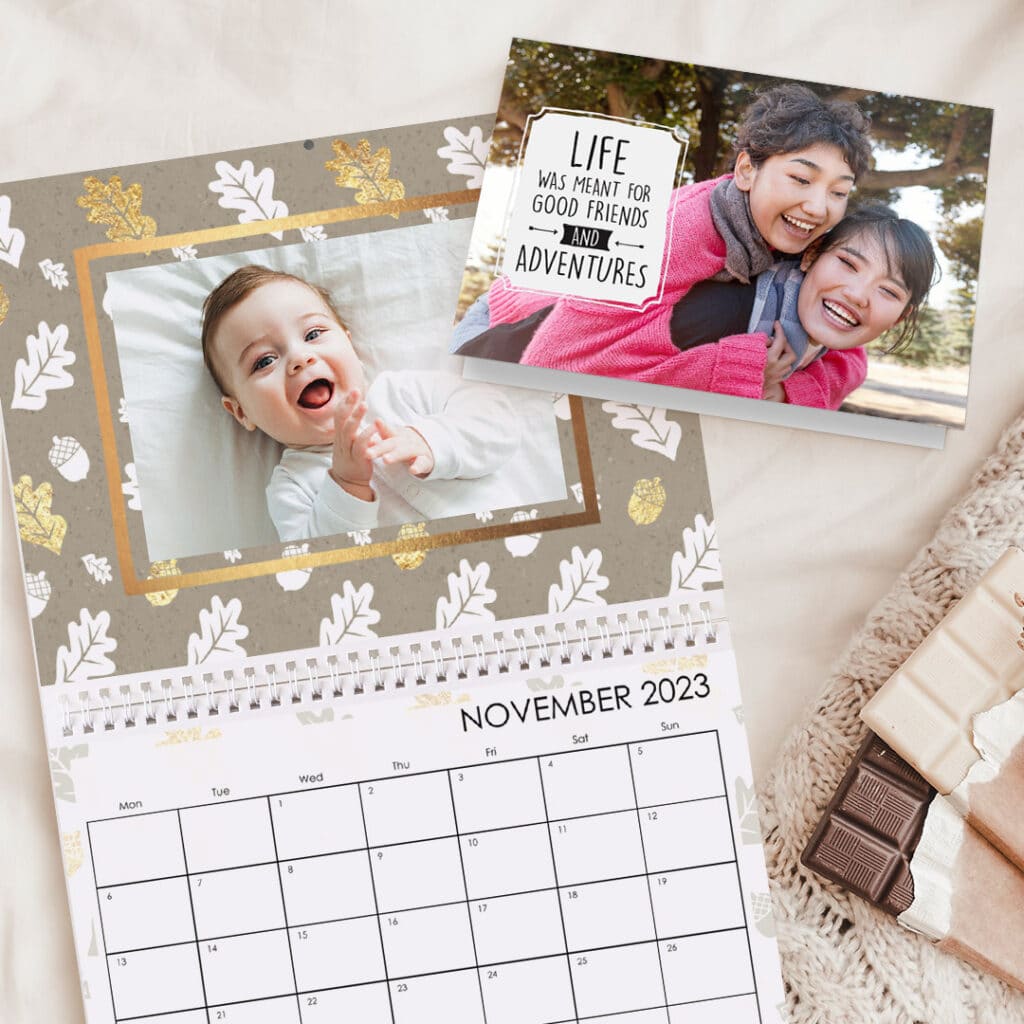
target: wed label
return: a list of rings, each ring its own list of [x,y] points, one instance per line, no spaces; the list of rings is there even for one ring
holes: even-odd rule
[[[631,123],[616,118],[547,109],[532,117],[518,172],[518,182],[510,214],[503,268],[513,286],[639,307],[660,294],[662,260],[667,243],[666,219],[680,156],[686,145],[671,128]]]

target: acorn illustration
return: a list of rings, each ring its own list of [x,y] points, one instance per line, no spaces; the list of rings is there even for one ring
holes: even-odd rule
[[[303,568],[289,569],[276,574],[277,583],[286,591],[296,591],[304,587],[313,571],[312,566]],[[282,558],[290,558],[307,554],[309,550],[309,544],[292,544],[285,547],[282,552]]]
[[[80,830],[73,832],[66,832],[62,834],[62,844],[65,870],[68,877],[73,876],[79,869],[84,861]]]
[[[52,593],[52,586],[45,578],[45,571],[37,574],[29,573],[24,573],[24,580],[27,594],[30,617],[34,620],[45,608]]]
[[[150,573],[146,578],[150,579],[181,575],[181,571],[178,567],[176,558],[152,563],[150,567]],[[146,592],[145,597],[153,607],[160,607],[168,605],[174,600],[178,593],[177,588],[163,591]]]
[[[426,550],[410,550],[396,553],[391,556],[394,562],[401,570],[406,571],[414,570],[423,564],[427,554]],[[399,540],[416,537],[424,537],[428,536],[425,523],[406,523],[401,526],[398,535]]]
[[[510,554],[514,557],[525,557],[531,554],[539,544],[541,537],[541,532],[506,537],[504,543]],[[537,519],[538,513],[537,509],[532,509],[528,512],[524,510],[516,510],[511,517],[511,522],[516,523]]]
[[[49,461],[67,481],[76,482],[85,478],[89,469],[90,461],[87,453],[80,443],[72,436],[63,437],[53,436],[53,445],[49,452]]]
[[[628,503],[628,514],[635,524],[639,526],[649,525],[655,522],[663,510],[666,500],[666,492],[661,483],[660,477],[656,477],[652,480],[642,479],[638,480],[634,486],[633,491]]]

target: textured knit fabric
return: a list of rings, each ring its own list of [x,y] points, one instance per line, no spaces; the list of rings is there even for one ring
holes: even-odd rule
[[[788,737],[761,791],[762,821],[783,970],[789,989],[790,1024],[1024,1024],[1024,995],[948,955],[846,890],[811,873],[799,863],[799,856],[866,732],[858,711],[1010,544],[1024,546],[1024,422],[1022,418],[1004,435],[999,446],[974,479],[967,495],[945,516],[936,533],[869,616],[803,723]]]
[[[750,210],[748,193],[738,188],[733,177],[728,175],[719,179],[709,198],[710,213],[716,230],[726,245],[724,268],[714,276],[720,280],[735,279],[747,285],[774,264],[775,258],[755,225]]]
[[[776,321],[780,321],[788,344],[795,354],[794,371],[803,363],[811,342],[798,317],[797,306],[800,288],[805,275],[796,261],[789,260],[778,262],[758,275],[756,283],[756,294],[748,329],[750,333],[763,333],[771,336]],[[825,353],[819,349],[811,358],[818,358]]]
[[[735,335],[722,339],[722,343],[680,352],[671,342],[670,323],[673,307],[696,282],[714,277],[725,265],[726,245],[713,224],[709,196],[722,178],[686,186],[675,191],[670,208],[672,245],[666,249],[662,271],[664,284],[661,299],[641,312],[570,297],[561,297],[522,355],[524,364],[756,398],[761,398],[767,345],[766,335]],[[865,379],[866,357],[862,348],[831,353],[783,382],[789,403],[835,409]],[[519,321],[551,302],[550,296],[511,288],[507,278],[501,277],[490,288],[491,325]]]
[[[377,499],[371,503],[352,496],[330,477],[331,446],[285,450],[266,487],[268,509],[282,542],[398,524],[421,519],[440,519],[470,508],[480,489],[479,481],[499,471],[520,444],[519,424],[504,391],[442,372],[396,373],[380,373],[366,393],[368,425],[378,417],[391,427],[408,426],[417,430],[430,446],[436,465],[426,478],[413,477],[404,466],[374,464],[372,484]]]

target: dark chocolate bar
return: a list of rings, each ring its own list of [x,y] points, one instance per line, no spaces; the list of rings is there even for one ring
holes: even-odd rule
[[[875,734],[870,732],[839,786],[800,859],[804,866],[842,885],[895,917],[909,908],[914,899],[914,884],[909,865],[918,844],[928,809],[937,791]]]

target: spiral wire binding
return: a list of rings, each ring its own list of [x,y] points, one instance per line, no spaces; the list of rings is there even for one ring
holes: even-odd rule
[[[185,672],[177,677],[122,685],[115,692],[106,688],[61,699],[61,733],[66,736],[137,727],[140,718],[145,725],[169,724],[236,713],[362,696],[368,691],[376,693],[475,679],[484,679],[559,665],[586,664],[639,653],[670,652],[718,643],[718,626],[725,614],[715,615],[708,600],[696,604],[658,605],[614,613],[613,608],[591,618],[540,619],[536,623],[496,629],[492,634],[471,633],[438,639],[436,633],[415,636],[391,646],[335,651],[318,650],[299,652],[283,661],[254,661],[196,674]]]

